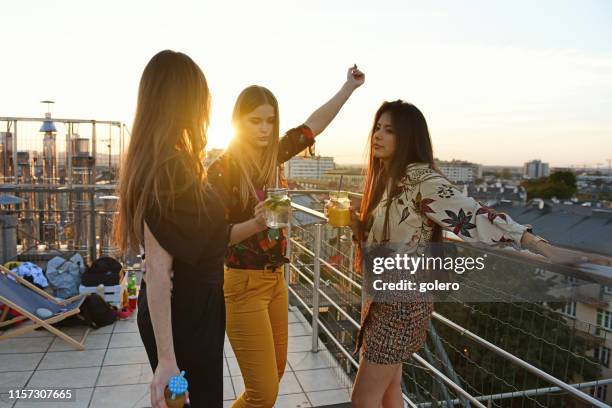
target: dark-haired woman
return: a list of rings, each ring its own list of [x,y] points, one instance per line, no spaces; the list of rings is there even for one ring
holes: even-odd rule
[[[413,249],[417,254],[423,253],[427,244],[442,240],[442,229],[450,230],[467,242],[481,242],[491,245],[515,245],[541,254],[558,263],[575,263],[587,260],[580,253],[555,247],[543,239],[529,232],[529,227],[514,222],[509,216],[482,205],[455,188],[436,168],[428,127],[424,115],[413,105],[399,100],[383,103],[376,113],[370,139],[370,154],[364,193],[359,216],[354,218],[352,226],[354,235],[364,244],[390,243]],[[366,301],[362,311],[362,328],[359,334],[357,349],[363,352],[352,395],[353,408],[399,408],[404,406],[401,392],[402,364],[424,345],[433,305],[426,296],[415,295],[410,301],[396,302],[378,302]]]
[[[245,383],[245,391],[233,404],[232,408],[271,408],[276,401],[279,383],[286,366],[288,334],[288,290],[282,274],[285,257],[286,239],[282,230],[271,230],[266,227],[263,206],[265,188],[273,187],[280,172],[280,165],[314,143],[314,138],[327,127],[356,88],[364,82],[364,74],[354,66],[348,70],[346,81],[340,90],[326,103],[318,109],[301,125],[286,132],[283,137],[279,137],[279,110],[277,100],[269,90],[260,86],[247,87],[238,97],[233,114],[233,122],[236,133],[229,147],[209,168],[210,181],[222,197],[231,231],[230,244],[225,260],[225,285],[227,335],[234,351]]]
[[[222,407],[223,393],[223,352],[225,321],[223,286],[223,261],[227,240],[227,227],[217,195],[207,184],[203,160],[209,114],[210,96],[205,76],[197,65],[185,54],[167,50],[156,54],[145,67],[139,86],[137,108],[126,158],[122,164],[119,185],[119,210],[115,222],[115,237],[121,252],[138,251],[141,245],[146,249],[147,273],[139,295],[137,323],[154,374],[150,389],[151,405],[156,408],[165,408],[164,388],[170,378],[185,369],[189,385],[189,397],[192,407]]]

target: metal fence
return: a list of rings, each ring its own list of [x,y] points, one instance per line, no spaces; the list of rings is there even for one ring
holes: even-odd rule
[[[479,282],[472,290],[487,292],[489,296],[500,296],[500,302],[472,303],[458,301],[436,304],[426,344],[403,368],[404,399],[407,406],[530,407],[587,406],[608,407],[607,384],[612,382],[608,357],[601,354],[611,347],[612,315],[609,323],[602,317],[597,323],[581,321],[566,305],[521,300],[520,290],[514,293],[496,293],[496,289]],[[353,376],[358,366],[358,358],[353,352],[359,327],[362,296],[362,279],[355,272],[352,262],[354,250],[350,230],[329,226],[323,213],[293,202],[293,211],[308,215],[311,222],[293,222],[288,231],[288,256],[291,262],[286,265],[285,272],[293,304],[299,307],[312,324],[312,351],[318,353],[320,340],[333,355],[344,373]],[[559,271],[550,271],[550,265],[538,257],[523,253],[516,254],[506,251],[491,250],[486,254],[499,265],[533,274],[536,278],[561,280],[581,289],[581,282],[589,282],[584,288],[598,287],[599,304],[584,303],[600,313],[612,299],[605,294],[606,288],[612,286],[612,271],[564,267]],[[324,190],[290,192],[296,194],[326,195]]]

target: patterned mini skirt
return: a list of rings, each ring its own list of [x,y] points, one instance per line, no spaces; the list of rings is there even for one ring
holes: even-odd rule
[[[433,309],[433,303],[421,301],[384,303],[375,302],[371,304],[364,322],[359,338],[359,344],[363,338],[362,348],[364,352],[363,356],[371,363],[388,365],[402,363],[410,360],[412,354],[420,349],[425,343],[430,320]]]

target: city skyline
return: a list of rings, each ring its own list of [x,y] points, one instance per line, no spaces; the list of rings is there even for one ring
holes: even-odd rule
[[[538,156],[530,159],[523,163],[506,164],[502,163],[487,164],[464,158],[456,157],[446,158],[434,157],[435,161],[450,163],[457,162],[463,162],[489,168],[523,168],[528,162],[539,161],[549,164],[546,160]],[[602,163],[590,163],[574,164],[567,166],[550,166],[551,170],[558,169],[570,169],[576,171],[599,171],[612,174],[612,158]],[[21,137],[28,136],[24,146],[21,141],[19,151],[34,152],[41,156],[42,152],[42,132],[37,132],[31,130],[24,135],[22,131],[18,132]],[[99,138],[98,142],[103,151],[97,151],[98,165],[101,166],[108,160],[109,154],[105,143],[109,140],[104,138]],[[57,159],[61,160],[65,159],[65,145],[62,137],[67,130],[63,129],[57,131]],[[112,162],[114,166],[120,163],[119,146],[113,146],[111,157]],[[352,167],[359,166],[364,168],[368,164],[364,162],[355,162],[335,161],[341,167],[345,166]],[[213,153],[213,156],[217,156],[218,152],[225,150],[225,147],[219,147],[209,144],[206,148],[207,154]],[[336,156],[318,152],[315,151],[315,157],[330,157],[335,160]],[[88,133],[75,133],[74,136],[85,136],[89,139],[91,131]],[[31,140],[36,138],[40,136],[40,140]],[[3,132],[0,128],[0,134]]]
[[[357,63],[366,73],[366,84],[356,92],[317,143],[318,153],[335,157],[338,164],[363,164],[366,142],[374,112],[382,100],[400,98],[412,101],[424,112],[430,127],[436,156],[442,160],[461,159],[487,165],[519,166],[537,157],[553,167],[605,167],[612,154],[612,47],[606,39],[612,37],[612,5],[606,1],[493,4],[479,0],[460,5],[448,0],[425,4],[413,2],[310,2],[306,4],[271,2],[207,6],[197,2],[176,2],[171,9],[159,2],[97,3],[26,1],[4,5],[5,24],[0,27],[1,37],[11,39],[3,45],[5,61],[0,68],[0,116],[42,116],[46,108],[38,102],[47,98],[57,101],[52,108],[53,116],[121,120],[131,126],[139,77],[148,59],[164,47],[184,51],[200,64],[209,80],[213,101],[210,147],[224,147],[231,134],[230,118],[234,100],[242,88],[255,82],[269,87],[280,101],[282,131],[298,125],[341,86],[347,66]]]

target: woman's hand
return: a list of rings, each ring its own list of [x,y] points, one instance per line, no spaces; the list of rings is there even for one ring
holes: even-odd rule
[[[160,359],[154,374],[150,387],[150,395],[152,408],[167,408],[164,392],[170,378],[170,377],[181,374],[175,360]]]
[[[612,266],[612,258],[602,256],[593,254],[588,254],[573,250],[557,247],[544,242],[541,242],[537,245],[540,253],[548,258],[552,262],[557,264],[572,265],[587,263],[598,264],[608,266]]]
[[[335,117],[352,94],[354,90],[363,84],[365,80],[365,74],[358,69],[356,65],[348,69],[346,81],[338,92],[327,102],[314,111],[306,120],[304,124],[310,128],[314,136],[316,136],[322,133]]]
[[[361,223],[359,214],[352,205],[349,207],[350,217],[350,223],[349,225],[352,231],[353,236],[358,237],[359,237],[360,229],[360,225]]]
[[[347,79],[346,83],[354,90],[360,86],[365,82],[365,74],[357,68],[357,64],[348,69],[347,75]]]
[[[254,235],[267,229],[264,202],[259,202],[254,209],[254,217],[243,222],[234,224],[231,230],[230,235],[229,246],[235,245],[245,240]]]
[[[267,228],[266,221],[265,210],[263,200],[256,205],[254,210],[255,214],[254,219],[256,225],[258,229],[258,231],[262,231],[266,229]]]

